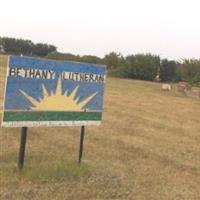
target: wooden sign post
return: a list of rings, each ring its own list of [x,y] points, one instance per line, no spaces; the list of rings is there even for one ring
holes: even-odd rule
[[[18,161],[18,166],[19,170],[22,170],[24,165],[25,150],[26,144],[27,134],[28,128],[26,127],[22,127],[21,132],[20,146],[19,150]]]
[[[85,128],[83,125],[81,128],[80,142],[79,156],[79,165],[81,163],[83,152],[83,145],[85,132]]]

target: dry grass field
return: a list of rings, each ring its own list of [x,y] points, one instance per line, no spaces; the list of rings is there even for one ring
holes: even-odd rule
[[[170,92],[161,92],[161,85],[157,83],[112,78],[108,78],[106,83],[105,102],[105,109],[102,126],[96,127],[87,127],[84,145],[84,154],[82,166],[77,165],[80,129],[72,127],[58,128],[30,128],[28,133],[25,166],[24,171],[20,174],[17,168],[17,162],[20,134],[20,128],[0,128],[0,199],[19,200],[30,199],[47,200],[45,199],[86,200],[90,199],[103,200],[113,199],[124,200],[128,199],[135,200],[200,200],[200,100],[183,97],[174,90]],[[6,56],[0,56],[0,103],[1,109],[5,74]]]

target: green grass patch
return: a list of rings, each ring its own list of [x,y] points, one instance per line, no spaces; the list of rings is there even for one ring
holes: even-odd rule
[[[92,167],[85,163],[84,162],[79,165],[78,162],[73,161],[68,161],[57,158],[57,159],[53,157],[50,159],[49,158],[45,159],[43,158],[41,161],[41,157],[36,158],[30,157],[32,158],[25,158],[24,169],[20,172],[17,166],[17,160],[12,157],[12,161],[3,162],[1,167],[0,169],[0,173],[1,177],[6,177],[7,180],[25,179],[26,180],[37,183],[52,182],[75,181],[79,181],[80,179],[84,179],[84,177],[88,177],[91,172],[92,168]]]
[[[40,163],[32,161],[31,162],[27,162],[25,167],[23,171],[21,172],[21,176],[31,181],[36,182],[52,182],[73,181],[77,181],[86,176],[90,174],[90,168],[87,164],[83,163],[80,165],[76,162],[71,162],[56,160],[58,161],[52,161],[51,163],[47,162],[41,162],[40,160]]]

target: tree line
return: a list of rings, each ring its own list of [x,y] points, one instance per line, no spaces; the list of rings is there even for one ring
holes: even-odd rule
[[[141,54],[129,55],[125,57],[122,54],[114,52],[107,54],[102,58],[96,57],[98,56],[84,55],[84,56],[55,52],[47,55],[46,57],[51,59],[66,60],[70,60],[80,62],[84,62],[98,64],[106,64],[108,71],[108,75],[117,77],[143,80],[154,81],[158,76],[161,82],[174,82],[185,81],[193,85],[200,86],[200,59],[182,59],[181,61],[177,61],[166,59],[161,59],[160,56],[151,54]]]
[[[10,54],[21,54],[25,55],[45,57],[46,58],[60,60],[69,60],[78,62],[82,62],[107,65],[108,75],[117,77],[126,78],[145,80],[152,81],[159,77],[160,81],[165,82],[171,82],[186,81],[193,85],[200,86],[200,59],[183,59],[180,61],[171,60],[167,59],[161,59],[159,55],[147,54],[135,54],[124,56],[120,53],[112,52],[106,55],[102,58],[96,56],[90,55],[86,55],[82,56],[69,53],[63,53],[57,52],[57,48],[53,45],[41,43],[34,44],[31,40],[27,40],[19,39],[4,37],[0,37],[0,50]]]
[[[0,37],[0,50],[5,52],[7,53],[19,55],[21,54],[25,55],[38,56],[42,56],[40,57],[46,56],[50,53],[55,51],[58,49],[53,45],[52,45],[41,43],[34,43],[30,40],[19,39],[6,37]]]

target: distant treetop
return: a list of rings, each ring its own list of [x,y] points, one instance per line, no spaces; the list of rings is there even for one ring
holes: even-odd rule
[[[19,39],[6,37],[0,37],[0,46],[2,50],[6,53],[13,54],[22,55],[20,54],[27,55],[36,56],[40,56],[42,57],[47,55],[52,52],[55,52],[57,49],[58,48],[53,45],[41,43],[34,43],[30,40]]]

